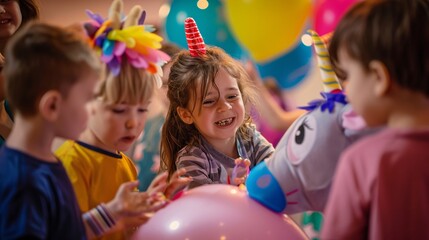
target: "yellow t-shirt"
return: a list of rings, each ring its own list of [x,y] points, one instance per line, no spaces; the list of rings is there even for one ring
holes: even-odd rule
[[[133,181],[137,179],[137,172],[133,161],[121,152],[117,154],[111,153],[87,144],[68,140],[57,149],[55,153],[62,162],[72,183],[80,208],[83,213],[88,211],[101,203],[106,203],[110,201],[114,198],[119,187],[123,182]],[[122,233],[114,233],[99,239],[125,239],[128,234]]]

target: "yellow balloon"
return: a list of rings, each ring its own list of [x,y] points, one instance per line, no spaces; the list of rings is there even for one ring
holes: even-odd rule
[[[264,62],[282,55],[295,44],[303,30],[311,11],[312,4],[312,0],[224,0],[227,19],[232,32],[240,43],[247,49],[254,59],[259,62]]]

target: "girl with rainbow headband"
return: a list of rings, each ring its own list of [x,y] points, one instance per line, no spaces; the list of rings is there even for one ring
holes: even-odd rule
[[[128,150],[144,128],[149,103],[156,86],[160,81],[161,70],[160,65],[169,59],[168,55],[158,50],[161,46],[160,42],[162,38],[151,32],[152,28],[143,24],[145,14],[139,6],[134,6],[131,10],[125,21],[121,20],[123,6],[121,0],[115,0],[110,9],[109,18],[105,20],[98,15],[88,11],[89,16],[95,20],[85,25],[92,46],[100,56],[104,69],[101,83],[96,88],[94,99],[89,103],[89,118],[88,125],[77,141],[66,141],[57,149],[56,154],[62,161],[75,191],[81,212],[86,212],[115,198],[115,193],[122,184],[138,179],[135,164],[122,152]],[[91,229],[97,236],[106,235],[101,239],[128,239],[134,228],[146,222],[150,216],[146,214],[136,214],[131,207],[125,215],[101,214],[102,215],[113,215],[113,224],[98,224],[97,212],[90,212],[85,215],[85,219],[90,222]],[[166,202],[164,194],[169,197],[176,187],[187,184],[190,180],[186,178],[179,178],[185,171],[180,171],[172,175],[170,185],[166,184],[167,175],[163,174],[154,179],[146,193],[153,197],[145,202],[139,202],[139,197],[133,202],[123,203],[136,206],[148,204],[150,211],[155,211]],[[139,183],[135,182],[135,192]],[[115,232],[107,236],[105,232]]]
[[[257,164],[270,156],[274,151],[273,147],[255,128],[251,123],[249,112],[255,91],[245,71],[240,64],[218,47],[206,47],[195,22],[192,18],[187,18],[185,22],[186,37],[188,42],[189,51],[184,50],[174,56],[169,77],[167,94],[170,104],[165,123],[162,130],[161,145],[161,170],[168,171],[170,175],[177,169],[186,169],[186,176],[191,176],[193,180],[189,186],[191,188],[207,184],[238,184],[243,182],[241,175]]]

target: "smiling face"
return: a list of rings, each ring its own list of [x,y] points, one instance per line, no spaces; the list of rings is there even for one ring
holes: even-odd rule
[[[90,141],[84,140],[89,144],[111,152],[122,151],[127,151],[131,146],[143,130],[147,116],[147,110],[149,103],[134,104],[134,105],[125,103],[117,104],[108,104],[99,99],[92,101],[90,108],[90,112],[89,125],[87,131],[91,136]]]
[[[188,124],[194,124],[202,136],[210,143],[216,147],[216,142],[235,141],[235,135],[240,126],[243,124],[245,113],[245,109],[241,93],[236,79],[230,76],[225,70],[221,69],[217,74],[215,80],[216,87],[212,85],[205,96],[200,96],[199,94],[195,97],[193,96],[186,109],[179,108],[178,112],[181,117],[182,121]],[[196,103],[194,108],[194,102]]]
[[[0,39],[7,38],[8,38],[14,34],[20,26],[22,22],[22,18],[21,11],[19,6],[19,2],[16,0],[3,0],[5,1],[0,1]]]

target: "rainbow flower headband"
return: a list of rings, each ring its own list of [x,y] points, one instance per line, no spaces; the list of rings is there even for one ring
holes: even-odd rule
[[[102,61],[106,64],[113,75],[117,76],[120,72],[121,61],[124,56],[128,59],[129,63],[136,68],[142,68],[153,74],[157,75],[159,79],[162,74],[161,66],[171,58],[168,55],[160,50],[162,38],[153,32],[154,28],[150,25],[143,25],[145,19],[146,13],[142,10],[140,6],[134,6],[130,11],[129,15],[121,18],[122,14],[122,0],[114,0],[109,11],[109,18],[105,19],[99,15],[87,10],[86,13],[92,20],[84,25],[90,40],[90,44],[98,53]]]

